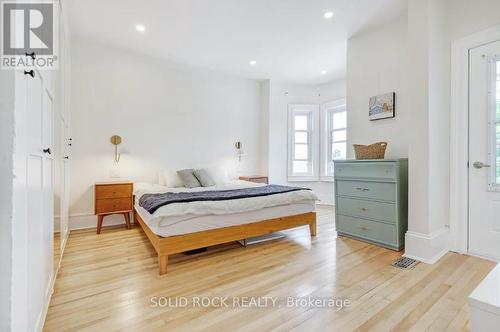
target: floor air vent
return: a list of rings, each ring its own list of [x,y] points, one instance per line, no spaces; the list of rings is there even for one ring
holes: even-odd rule
[[[409,270],[414,268],[419,262],[419,261],[406,257],[400,257],[400,258],[396,260],[392,263],[392,267],[393,266],[400,269]]]

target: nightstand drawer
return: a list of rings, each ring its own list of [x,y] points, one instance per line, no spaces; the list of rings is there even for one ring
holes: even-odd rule
[[[125,198],[100,199],[96,199],[96,204],[95,208],[96,210],[96,214],[100,214],[117,212],[126,211],[132,211],[132,200],[129,196]]]
[[[397,219],[397,208],[395,204],[391,203],[387,203],[363,200],[354,199],[341,197],[338,197],[338,214],[356,217],[362,217],[374,219],[396,223]]]
[[[258,178],[253,178],[249,181],[251,182],[258,183],[263,183],[267,184],[268,182],[268,178],[266,177],[262,177]]]
[[[254,176],[241,176],[240,175],[239,180],[242,180],[257,183],[261,183],[268,184],[268,177],[266,176],[260,176],[256,175]]]
[[[122,198],[131,197],[132,195],[133,186],[130,184],[115,184],[111,185],[97,185],[95,191],[96,189],[96,199],[117,198]]]

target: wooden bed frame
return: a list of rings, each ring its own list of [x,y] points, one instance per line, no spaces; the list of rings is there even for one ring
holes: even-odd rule
[[[245,224],[180,235],[165,237],[161,237],[155,234],[142,219],[134,208],[134,221],[139,223],[155,249],[158,255],[159,269],[159,274],[163,275],[167,273],[168,255],[225,243],[263,235],[300,226],[307,225],[309,226],[311,238],[316,236],[316,213],[312,212],[261,221]]]

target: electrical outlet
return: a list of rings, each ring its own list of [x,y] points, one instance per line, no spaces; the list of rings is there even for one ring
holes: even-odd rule
[[[120,178],[120,174],[119,170],[110,170],[110,172],[109,173],[111,178]]]

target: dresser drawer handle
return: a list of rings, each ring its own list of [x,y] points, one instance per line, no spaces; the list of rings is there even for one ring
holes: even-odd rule
[[[367,211],[368,209],[364,207],[360,208],[361,211]]]
[[[366,192],[366,191],[370,191],[370,189],[369,188],[365,188],[357,187],[356,190]]]
[[[364,226],[359,226],[360,229],[365,231],[369,230],[369,228]]]

